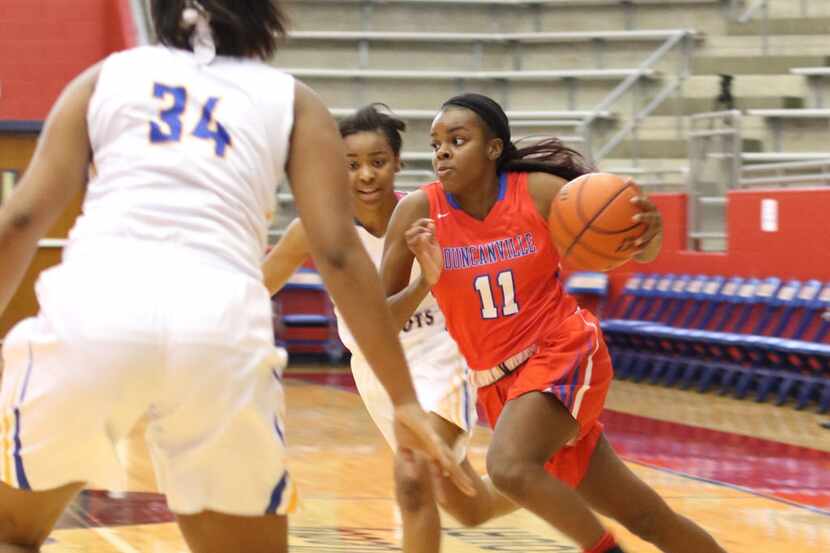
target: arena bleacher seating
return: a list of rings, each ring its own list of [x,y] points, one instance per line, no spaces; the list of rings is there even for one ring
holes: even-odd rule
[[[830,329],[830,283],[791,280],[784,282],[774,277],[764,279],[712,276],[634,274],[628,280],[611,317],[603,320],[602,326],[612,350],[618,377],[686,388],[695,387],[702,393],[717,385],[721,393],[743,398],[751,394],[759,402],[775,396],[778,405],[794,398],[799,409],[814,401],[822,413],[830,410],[830,346],[827,340]]]

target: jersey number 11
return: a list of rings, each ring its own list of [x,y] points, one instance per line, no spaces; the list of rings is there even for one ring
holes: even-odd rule
[[[512,316],[519,312],[519,306],[516,300],[515,293],[515,285],[512,270],[508,270],[500,272],[496,276],[496,280],[502,292],[503,302],[501,309],[501,316]],[[479,295],[481,306],[481,317],[484,319],[495,319],[499,317],[499,310],[495,305],[493,292],[489,275],[480,275],[474,279],[474,286]]]

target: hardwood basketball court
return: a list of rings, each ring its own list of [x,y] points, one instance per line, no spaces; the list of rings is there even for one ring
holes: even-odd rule
[[[819,425],[826,419],[813,413],[647,385],[616,381],[613,385],[604,422],[609,438],[634,471],[651,484],[677,509],[708,528],[730,553],[825,553],[830,550],[830,432]],[[398,523],[392,488],[391,454],[351,387],[350,377],[343,368],[292,367],[287,376],[289,465],[300,489],[299,511],[290,519],[291,552],[366,552],[399,550]],[[186,552],[182,537],[156,488],[142,438],[138,427],[121,451],[127,467],[129,493],[85,492],[71,507],[43,551],[49,553],[87,552],[91,553]],[[444,553],[511,551],[579,552],[569,541],[526,512],[517,512],[476,529],[466,529],[444,515]],[[471,459],[481,471],[490,431],[480,426],[473,441]],[[611,523],[628,553],[654,553],[654,549]]]

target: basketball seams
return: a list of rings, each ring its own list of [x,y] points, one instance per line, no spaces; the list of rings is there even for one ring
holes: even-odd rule
[[[559,191],[552,201],[553,212],[558,226],[561,230],[566,231],[569,237],[573,237],[575,234],[566,224],[564,217],[561,215],[557,199]],[[555,242],[559,242],[556,239]]]
[[[622,187],[611,196],[601,208],[597,210],[590,219],[584,225],[577,235],[575,235],[572,241],[564,253],[563,257],[566,258],[576,244],[589,229],[592,223],[626,190],[635,185],[629,178],[623,187]],[[583,186],[587,185],[587,180],[583,185]],[[604,254],[603,257],[607,257]]]
[[[592,226],[591,230],[600,234],[606,234],[610,235],[630,232],[640,225],[642,223],[634,223],[628,227],[616,230],[605,229],[594,226]],[[589,178],[578,188],[576,202],[576,210],[579,217],[583,221],[587,219],[583,207],[582,201],[581,201],[583,189],[588,186]],[[624,182],[624,186],[632,183],[632,180],[629,176]],[[610,202],[600,210],[600,213],[609,207],[610,207]],[[612,204],[616,197],[612,197],[611,202]]]
[[[576,243],[571,246],[571,250],[569,252],[578,246],[587,252],[593,255],[606,259],[614,261],[622,261],[630,259],[630,255],[625,255],[621,257],[617,257],[603,252],[597,251],[586,245],[586,243],[577,241]]]

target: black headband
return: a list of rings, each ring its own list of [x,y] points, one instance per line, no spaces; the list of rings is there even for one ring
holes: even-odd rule
[[[442,105],[442,109],[452,105],[469,109],[477,114],[504,143],[504,153],[508,152],[511,148],[511,133],[508,119],[505,113],[499,104],[490,98],[481,94],[471,93],[467,93],[450,98]]]

